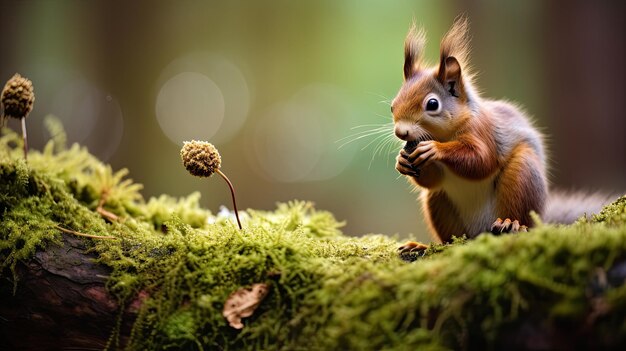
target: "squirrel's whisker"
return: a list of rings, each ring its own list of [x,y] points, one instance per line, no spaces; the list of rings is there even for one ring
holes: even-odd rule
[[[380,127],[377,128],[374,128],[366,130],[356,132],[340,139],[335,142],[337,142],[344,141],[342,140],[348,139],[352,137],[370,133],[374,132],[378,132],[390,130],[392,129],[389,127],[384,127],[386,128]]]
[[[394,139],[396,139],[394,134],[389,134],[384,137],[378,144],[374,149],[369,164],[368,169],[370,169],[373,162],[377,155],[382,155],[382,151],[388,144],[391,149],[395,141]]]
[[[388,132],[385,130],[379,130],[381,131],[376,131],[360,135],[358,134],[349,136],[353,138],[345,142],[338,147],[339,150],[349,144],[361,139],[380,134],[385,135],[382,133],[384,133]],[[344,140],[348,138],[343,138]],[[341,141],[343,140],[338,140]]]
[[[381,140],[387,136],[387,134],[381,134],[376,137],[363,147],[360,150],[362,151],[366,149],[369,146],[374,143],[378,140]]]
[[[336,141],[336,142],[340,142],[353,137],[361,136],[371,134],[375,134],[379,133],[388,132],[390,128],[384,128],[386,129],[380,128],[376,128],[378,129],[372,129],[364,131],[360,131],[352,134],[348,136],[342,138]]]
[[[352,130],[365,127],[378,127],[382,128],[384,127],[388,128],[392,126],[393,126],[393,122],[387,122],[389,123],[379,124],[365,124],[356,126],[349,128]]]
[[[380,102],[385,102],[389,104],[390,104],[390,98],[389,98],[382,94],[373,92],[368,92],[368,94],[379,97],[380,98],[384,99],[384,100]]]

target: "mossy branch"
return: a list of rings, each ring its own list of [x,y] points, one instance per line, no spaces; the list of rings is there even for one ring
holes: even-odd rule
[[[246,232],[236,229],[226,216],[214,215],[199,206],[198,193],[179,200],[165,195],[145,201],[134,186],[79,146],[68,148],[46,147],[43,153],[32,150],[26,165],[14,140],[21,139],[5,131],[0,143],[0,294],[0,315],[9,320],[0,327],[0,345],[15,349],[35,349],[51,345],[60,348],[106,348],[124,348],[132,350],[169,349],[222,349],[226,350],[301,349],[403,350],[408,349],[492,349],[529,348],[537,343],[551,349],[595,348],[617,349],[626,343],[623,315],[626,311],[626,196],[619,199],[596,216],[569,226],[540,225],[527,234],[498,236],[484,235],[470,241],[459,239],[450,245],[434,246],[411,264],[397,257],[398,239],[383,235],[345,236],[333,215],[306,202],[281,203],[273,212],[246,210]],[[225,302],[235,292],[255,285],[266,284],[270,290],[254,311],[242,319],[243,331],[235,330],[222,314]],[[64,227],[87,228],[94,233],[109,233],[118,240],[85,239],[59,233]],[[126,220],[107,222],[96,210],[104,188],[112,189],[105,204]],[[64,320],[63,328],[50,327],[49,320]],[[42,332],[20,337],[33,330]]]

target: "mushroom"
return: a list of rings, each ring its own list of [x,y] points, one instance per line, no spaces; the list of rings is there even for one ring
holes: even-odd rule
[[[12,78],[8,80],[1,93],[2,112],[2,116],[0,119],[0,128],[4,124],[5,118],[10,117],[18,119],[21,119],[24,151],[24,158],[27,159],[28,146],[27,137],[26,124],[25,119],[32,110],[35,98],[32,82],[28,79],[16,73]]]
[[[206,142],[193,140],[189,142],[185,142],[180,152],[183,164],[189,173],[198,177],[209,177],[214,173],[219,174],[226,182],[230,188],[233,204],[235,214],[239,228],[242,229],[241,223],[239,217],[235,197],[235,192],[232,184],[226,175],[220,170],[221,162],[221,157],[218,151],[213,144]]]

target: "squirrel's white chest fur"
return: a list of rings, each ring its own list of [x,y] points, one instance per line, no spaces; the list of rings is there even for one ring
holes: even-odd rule
[[[496,196],[494,184],[495,174],[482,180],[475,181],[462,178],[458,176],[444,166],[444,176],[439,191],[444,191],[449,200],[453,203],[464,226],[469,233],[478,233],[487,231],[497,216],[495,211],[496,207]]]

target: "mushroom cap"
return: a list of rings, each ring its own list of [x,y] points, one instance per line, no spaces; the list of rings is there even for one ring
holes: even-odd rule
[[[10,117],[18,119],[25,118],[32,110],[35,98],[32,81],[16,73],[12,78],[8,80],[1,93],[1,100],[3,108],[2,112],[4,116]]]
[[[221,157],[218,151],[213,144],[207,142],[193,140],[189,142],[185,142],[180,152],[182,160],[184,166],[192,175],[200,177],[210,177],[214,172],[220,168],[221,164]]]

